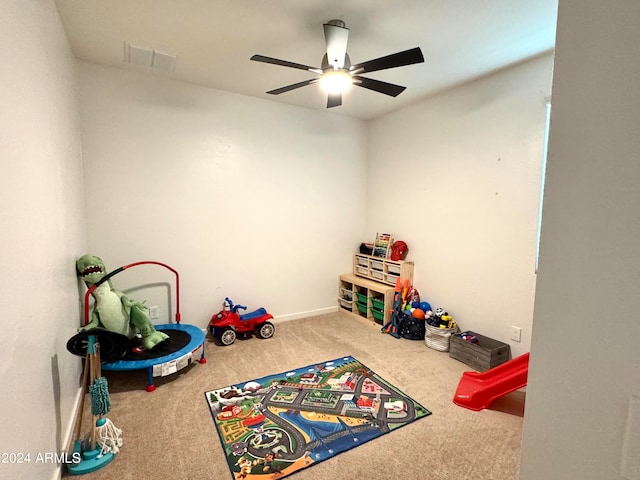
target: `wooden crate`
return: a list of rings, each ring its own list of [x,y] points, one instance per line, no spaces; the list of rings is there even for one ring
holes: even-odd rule
[[[464,340],[458,335],[451,336],[450,345],[449,356],[464,363],[477,370],[483,372],[508,361],[510,357],[510,346],[502,342],[470,331],[464,333],[476,336],[478,340],[478,345]]]

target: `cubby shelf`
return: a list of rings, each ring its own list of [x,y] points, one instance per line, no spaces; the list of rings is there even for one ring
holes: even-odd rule
[[[413,276],[414,266],[413,262],[402,261],[398,261],[362,254],[355,254],[353,261],[353,273],[358,276],[369,279],[396,287],[395,286],[397,279],[400,278],[403,280],[408,279],[411,285],[413,282]]]
[[[349,273],[340,276],[338,290],[339,294],[338,301],[339,307],[358,316],[368,319],[381,325],[385,325],[390,320],[390,312],[393,302],[395,284],[394,287]]]
[[[340,308],[359,316],[370,320],[380,325],[386,325],[390,319],[397,279],[408,280],[412,285],[414,266],[413,262],[398,261],[362,254],[355,254],[353,260],[353,273],[346,274],[339,276],[338,295],[338,303]]]

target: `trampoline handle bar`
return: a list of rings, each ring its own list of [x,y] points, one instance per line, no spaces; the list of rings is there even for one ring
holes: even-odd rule
[[[179,275],[177,271],[168,265],[161,262],[153,261],[139,261],[121,267],[109,273],[98,282],[90,287],[85,294],[84,303],[84,325],[89,324],[89,295],[100,285],[122,271],[135,266],[148,264],[159,265],[169,270],[175,274],[176,280],[176,311],[175,320],[177,324],[180,324],[181,319],[180,312],[180,298]]]

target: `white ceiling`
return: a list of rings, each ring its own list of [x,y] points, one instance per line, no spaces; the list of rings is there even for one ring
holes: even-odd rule
[[[333,113],[364,119],[372,119],[445,89],[553,49],[555,40],[557,0],[142,0],[56,0],[74,53],[81,60],[154,73],[190,83],[314,109],[326,110],[326,97],[317,83],[276,96],[265,94],[269,90],[315,77],[313,73],[248,60],[254,53],[316,67],[320,66],[325,47],[322,25],[332,19],[342,19],[350,30],[348,52],[352,63],[358,63],[415,47],[421,47],[425,59],[423,63],[370,73],[364,76],[405,86],[406,90],[395,98],[362,88],[353,87],[343,96],[343,105],[329,110]],[[128,43],[176,57],[173,73],[150,67],[132,66],[125,62]]]

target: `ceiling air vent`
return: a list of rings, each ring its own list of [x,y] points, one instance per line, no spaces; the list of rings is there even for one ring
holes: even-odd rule
[[[176,56],[164,53],[154,50],[134,45],[127,42],[125,50],[125,61],[132,65],[142,67],[149,67],[169,72],[173,72],[175,68]]]

